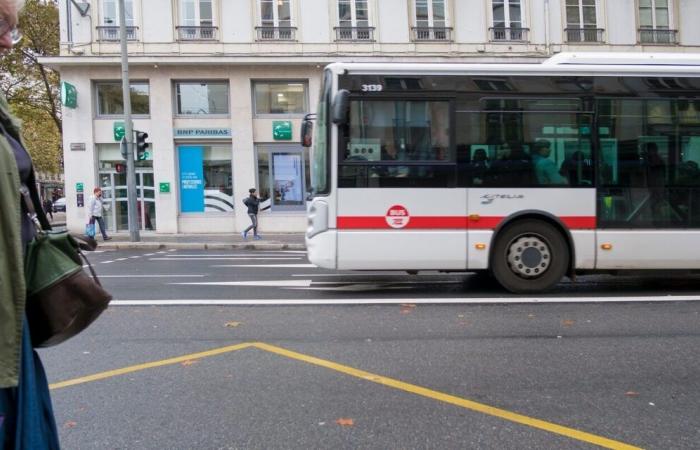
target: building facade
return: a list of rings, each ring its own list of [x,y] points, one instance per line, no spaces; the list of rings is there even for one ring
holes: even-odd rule
[[[296,232],[305,230],[305,201],[309,185],[308,152],[299,145],[299,127],[304,114],[315,110],[323,66],[334,61],[455,62],[469,63],[540,62],[560,52],[700,52],[700,2],[696,0],[125,0],[132,110],[135,129],[148,133],[149,150],[136,165],[140,227],[159,233],[237,232],[250,224],[242,200],[254,186],[266,200],[259,220],[262,232]],[[61,55],[41,61],[60,70],[62,80],[77,93],[77,103],[63,109],[64,162],[68,228],[81,231],[85,222],[85,207],[94,186],[102,187],[109,208],[105,216],[112,231],[127,230],[125,161],[121,157],[118,134],[123,112],[121,82],[118,0],[60,1]]]

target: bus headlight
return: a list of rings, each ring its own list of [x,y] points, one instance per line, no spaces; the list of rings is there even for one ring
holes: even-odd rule
[[[328,230],[328,204],[324,201],[316,201],[311,203],[307,215],[308,221],[308,225],[306,233],[307,237],[310,238],[324,231]]]

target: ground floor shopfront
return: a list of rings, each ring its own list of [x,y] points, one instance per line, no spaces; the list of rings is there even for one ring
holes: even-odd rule
[[[195,68],[135,67],[131,70],[134,129],[147,132],[150,147],[145,158],[136,162],[137,208],[138,224],[142,230],[157,233],[235,233],[250,224],[243,201],[251,187],[256,187],[263,201],[259,218],[261,232],[303,232],[306,226],[305,201],[310,183],[308,150],[299,145],[299,129],[304,114],[315,108],[321,70],[315,67],[212,67],[207,70]],[[127,232],[128,228],[126,165],[115,137],[115,129],[123,116],[119,83],[119,68],[115,67],[63,68],[62,77],[78,89],[79,99],[76,109],[64,108],[65,188],[68,227],[75,231],[82,230],[87,219],[87,209],[94,188],[98,186],[103,190],[105,202],[104,216],[109,232]]]

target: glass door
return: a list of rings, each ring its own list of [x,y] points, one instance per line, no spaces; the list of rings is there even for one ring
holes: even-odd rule
[[[102,189],[105,208],[104,217],[107,228],[111,231],[128,231],[128,206],[126,174],[115,171],[100,172],[100,185]],[[156,230],[155,192],[153,172],[136,172],[137,192],[137,207],[139,227],[143,230]]]

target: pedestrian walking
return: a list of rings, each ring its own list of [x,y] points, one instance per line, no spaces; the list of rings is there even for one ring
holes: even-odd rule
[[[101,188],[97,187],[93,191],[93,195],[91,197],[88,210],[90,223],[97,223],[103,238],[105,241],[113,239],[106,234],[106,226],[103,217],[102,217],[105,206],[103,203],[102,192]]]
[[[244,240],[247,240],[247,236],[248,232],[252,229],[254,234],[254,239],[258,240],[262,239],[257,230],[258,225],[258,221],[257,217],[259,208],[260,201],[257,196],[255,187],[254,188],[249,189],[249,197],[245,198],[243,202],[247,207],[247,213],[251,221],[251,225],[246,228],[241,234]]]
[[[51,200],[48,197],[44,199],[43,206],[46,215],[50,217],[51,221],[53,221],[53,216],[52,212],[53,208],[53,204]]]
[[[12,116],[6,98],[0,93],[0,133],[3,137],[0,141],[0,233],[0,281],[0,370],[0,449],[59,449],[59,443],[47,380],[41,361],[31,344],[30,332],[25,310],[26,294],[26,283],[24,269],[24,256],[28,243],[33,240],[36,230],[20,192],[27,193],[35,204],[40,204],[32,161],[22,142],[18,121]],[[0,0],[0,51],[8,52],[21,36],[17,28],[20,2],[16,0]],[[45,216],[41,215],[40,221],[43,227],[51,228]]]

